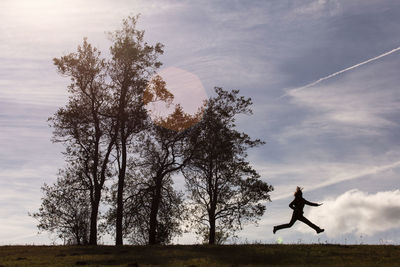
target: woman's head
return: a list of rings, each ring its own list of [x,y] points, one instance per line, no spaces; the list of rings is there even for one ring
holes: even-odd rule
[[[301,197],[302,197],[302,192],[303,188],[300,188],[298,185],[296,189],[296,190],[294,194],[294,195],[296,198]]]

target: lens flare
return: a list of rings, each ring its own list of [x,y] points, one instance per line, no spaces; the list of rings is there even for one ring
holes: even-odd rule
[[[207,96],[206,92],[199,78],[194,74],[182,69],[174,67],[169,67],[160,71],[152,77],[151,81],[144,94],[144,102],[152,120],[156,123],[164,127],[174,130],[180,131],[191,127],[201,119],[203,109]]]

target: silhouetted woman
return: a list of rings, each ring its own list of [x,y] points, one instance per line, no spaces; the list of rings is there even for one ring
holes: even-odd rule
[[[302,197],[302,188],[298,187],[297,187],[296,191],[294,194],[295,198],[289,205],[290,208],[293,209],[293,214],[291,219],[289,223],[276,226],[274,226],[273,231],[274,235],[277,230],[286,228],[290,228],[296,221],[297,220],[301,221],[306,224],[312,228],[318,233],[320,233],[324,231],[324,229],[322,229],[317,226],[311,222],[306,218],[303,215],[303,209],[305,204],[312,206],[319,206],[323,204],[321,204],[313,203],[306,200]]]

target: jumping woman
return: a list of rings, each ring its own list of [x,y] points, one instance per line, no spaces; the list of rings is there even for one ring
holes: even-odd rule
[[[296,191],[294,194],[295,199],[289,204],[289,208],[293,209],[293,214],[291,219],[289,223],[276,226],[274,226],[273,231],[274,235],[279,229],[290,228],[297,220],[301,221],[309,226],[315,230],[318,234],[324,231],[324,229],[322,229],[317,226],[311,222],[306,218],[303,215],[303,209],[305,204],[312,206],[319,206],[323,203],[319,204],[310,202],[306,200],[302,197],[302,188],[298,187],[297,187]]]

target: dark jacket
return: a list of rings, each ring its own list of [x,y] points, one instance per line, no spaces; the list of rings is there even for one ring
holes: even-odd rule
[[[289,207],[294,210],[294,214],[297,215],[301,215],[305,212],[303,212],[303,207],[304,209],[305,204],[312,206],[318,206],[318,204],[316,203],[310,202],[306,200],[302,197],[296,197],[289,205]]]

